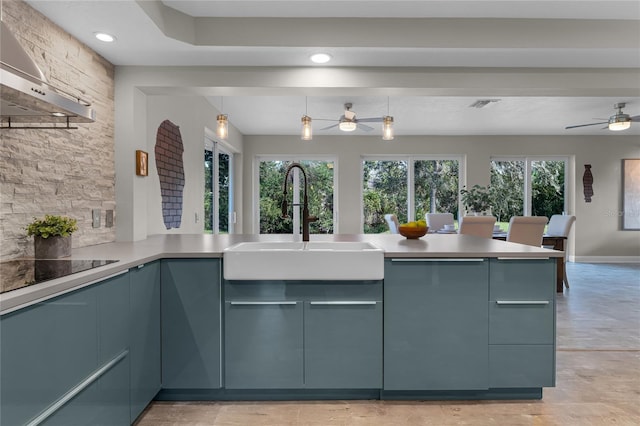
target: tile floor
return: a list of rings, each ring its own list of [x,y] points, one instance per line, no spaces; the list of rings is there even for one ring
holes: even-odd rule
[[[603,425],[640,426],[640,264],[586,264],[568,263],[567,269],[571,287],[557,297],[557,382],[555,388],[544,388],[542,400],[518,401],[457,401],[453,402],[393,401],[247,402],[152,403],[137,422],[136,426],[223,426],[307,425],[320,426],[339,425],[343,426],[466,425],[493,425],[508,426],[529,425],[598,426]]]

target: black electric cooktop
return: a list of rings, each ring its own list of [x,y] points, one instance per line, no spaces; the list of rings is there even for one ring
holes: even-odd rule
[[[117,260],[88,260],[66,259],[14,259],[0,262],[0,294],[4,293],[31,285],[95,268],[117,262]]]

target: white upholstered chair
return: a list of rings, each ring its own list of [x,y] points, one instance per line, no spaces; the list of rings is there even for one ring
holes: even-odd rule
[[[506,240],[507,241],[534,246],[541,247],[543,238],[544,230],[548,220],[546,216],[515,216],[510,219]]]
[[[425,217],[429,231],[435,232],[440,230],[444,228],[444,225],[454,225],[454,217],[452,213],[426,213]]]
[[[547,229],[546,233],[548,236],[563,237],[567,238],[577,217],[571,215],[563,215],[557,214],[551,216]],[[566,265],[563,269],[564,272],[563,281],[566,288],[569,288],[569,284],[566,272]],[[565,256],[563,260],[566,264],[567,251],[566,250],[566,243],[565,246]]]
[[[399,223],[396,215],[394,214],[386,214],[384,215],[385,221],[386,221],[389,228],[390,233],[393,234],[398,234],[399,232]]]
[[[461,221],[459,233],[461,234],[472,235],[488,238],[492,238],[494,225],[496,221],[496,217],[492,216],[464,216]]]

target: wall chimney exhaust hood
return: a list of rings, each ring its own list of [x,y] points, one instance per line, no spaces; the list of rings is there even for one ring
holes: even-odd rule
[[[75,129],[72,123],[89,123],[95,121],[95,113],[89,102],[55,87],[48,83],[44,75],[3,22],[0,20],[0,129],[37,128]]]

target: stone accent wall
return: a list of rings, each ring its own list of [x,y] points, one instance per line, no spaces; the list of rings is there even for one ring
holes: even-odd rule
[[[183,155],[184,149],[180,131],[178,126],[168,120],[164,120],[159,127],[157,133],[155,149],[155,153],[156,165],[160,182],[162,201],[162,208],[163,218],[166,229],[179,228],[181,224],[181,220],[183,201],[184,176]]]
[[[96,122],[78,125],[78,130],[0,130],[0,260],[33,255],[33,237],[27,237],[24,228],[34,217],[42,217],[46,214],[60,214],[77,218],[79,230],[73,234],[73,248],[115,241],[115,227],[105,228],[105,209],[115,209],[114,118],[114,66],[21,0],[5,0],[1,3],[3,20],[45,74],[50,83],[92,102],[97,118]],[[92,209],[102,209],[101,228],[92,228]]]

